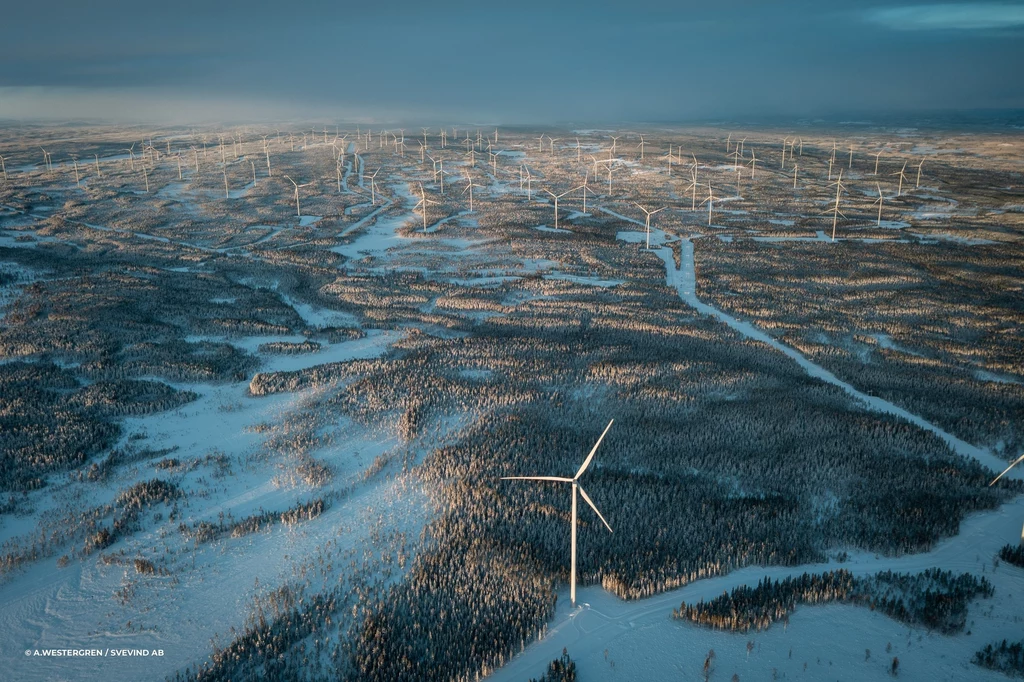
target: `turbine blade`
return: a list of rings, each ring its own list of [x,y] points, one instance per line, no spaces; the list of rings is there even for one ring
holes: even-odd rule
[[[1015,466],[1023,461],[1024,461],[1024,454],[1023,454],[1015,460],[1001,473],[990,483],[990,486],[994,484],[1007,473]]]
[[[612,419],[593,447],[589,454],[572,480],[578,479],[585,471],[591,462],[597,450],[606,434],[613,424],[614,420]]]
[[[581,486],[577,483],[577,487],[580,493],[583,498],[599,517],[609,531],[609,532],[613,532],[610,526],[603,516],[599,511],[596,506]]]
[[[501,477],[501,480],[538,480],[562,482],[572,482],[573,479],[563,477],[543,476],[514,476],[512,477]]]

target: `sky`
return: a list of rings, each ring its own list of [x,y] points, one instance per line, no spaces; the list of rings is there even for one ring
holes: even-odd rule
[[[905,112],[1024,108],[1024,3],[841,2],[837,0],[674,0],[633,0],[617,3],[571,0],[302,1],[176,0],[157,3],[119,0],[10,0],[3,10],[0,46],[0,119],[204,122],[296,119],[337,121],[522,123],[735,120],[776,117],[852,119]]]

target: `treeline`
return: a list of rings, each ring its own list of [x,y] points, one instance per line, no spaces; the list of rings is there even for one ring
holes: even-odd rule
[[[259,353],[281,355],[290,355],[312,353],[317,352],[321,350],[321,345],[316,342],[307,340],[299,343],[291,342],[272,342],[260,344],[258,348]]]
[[[977,652],[971,662],[981,667],[1001,672],[1013,677],[1024,677],[1024,640],[1016,642],[1009,642],[1005,639],[997,645],[989,644]]]
[[[870,577],[859,578],[844,569],[818,574],[807,574],[775,581],[766,577],[754,587],[743,585],[707,602],[702,600],[695,604],[682,603],[678,609],[673,609],[673,617],[717,629],[743,632],[767,629],[774,621],[787,620],[798,605],[840,603],[868,606],[902,622],[923,626],[948,634],[962,631],[966,622],[968,601],[977,597],[991,597],[995,590],[987,580],[965,573],[959,575],[935,568],[915,575],[885,571]]]
[[[546,672],[539,678],[531,678],[530,682],[574,682],[577,678],[575,662],[569,656],[565,647],[560,658],[555,659],[550,663]]]
[[[235,520],[229,515],[220,517],[216,522],[200,521],[191,525],[179,524],[179,532],[187,539],[202,544],[226,537],[237,538],[264,530],[278,524],[291,525],[318,517],[330,506],[330,502],[321,497],[304,503],[299,503],[285,511],[269,511],[263,510],[239,520]]]
[[[1002,547],[998,554],[999,558],[1013,565],[1024,568],[1024,543],[1015,546],[1008,544]]]

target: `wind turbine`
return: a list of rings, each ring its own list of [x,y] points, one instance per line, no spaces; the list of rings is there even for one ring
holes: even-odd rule
[[[878,189],[879,198],[872,203],[874,204],[878,204],[879,208],[878,213],[877,226],[880,227],[882,213],[882,209],[884,197],[881,189],[879,184],[876,182],[877,191]]]
[[[538,151],[542,153],[542,146],[545,135],[543,133],[537,138],[538,142]]]
[[[469,192],[470,206],[469,210],[471,213],[474,212],[474,199],[473,188],[476,187],[483,188],[483,186],[478,184],[473,183],[472,179],[467,168],[466,175],[467,186],[463,192],[464,195],[467,191]]]
[[[683,190],[691,192],[691,211],[696,211],[696,190],[699,186],[697,180],[696,169],[697,165],[696,161],[691,169],[692,183]]]
[[[6,169],[4,157],[0,154],[0,169],[2,172],[5,182],[8,180],[8,177]]]
[[[880,150],[874,155],[876,160],[875,164],[874,175],[878,176],[878,173],[879,159],[884,150]]]
[[[590,190],[588,185],[589,177],[589,170],[585,176],[584,184],[581,186],[583,190],[583,214],[586,215],[587,213],[587,193],[589,192],[595,196],[597,196],[597,193]]]
[[[612,419],[573,478],[546,476],[530,476],[502,477],[501,480],[528,480],[549,481],[572,484],[571,549],[570,594],[572,605],[575,606],[576,600],[576,549],[577,527],[577,491],[594,511],[608,530],[613,531],[578,481],[590,464],[597,450],[614,421]]]
[[[714,198],[711,184],[709,181],[708,185],[709,195],[700,205],[708,204],[708,226],[710,227],[712,224],[712,214],[713,202]]]
[[[557,230],[558,226],[558,202],[560,198],[565,196],[570,193],[575,191],[581,187],[576,187],[562,193],[562,194],[557,195],[547,189],[543,190],[554,198],[554,226]]]
[[[425,234],[427,231],[427,206],[431,204],[436,204],[440,203],[426,198],[425,191],[422,183],[419,184],[421,195],[421,200],[414,206],[414,210],[420,207],[423,220],[423,230]]]
[[[668,153],[663,156],[667,159],[668,167],[668,175],[671,179],[672,175],[673,161],[681,161],[681,158],[673,156],[672,151],[672,142],[669,145]]]
[[[637,149],[639,147],[641,156],[640,157],[642,162],[644,159],[646,142],[645,144],[644,137],[641,133],[640,137],[640,141],[637,145]]]
[[[828,186],[835,186],[837,191],[833,211],[833,218],[832,241],[835,242],[835,237],[838,215],[840,215],[839,206],[841,192],[846,189],[842,182],[842,177],[843,169],[840,169],[837,180]]]
[[[646,214],[646,248],[650,250],[650,222],[651,216],[661,211],[665,210],[666,206],[653,211],[650,211],[638,203],[634,202],[634,204]]]
[[[576,146],[575,148],[577,152],[577,162],[580,163],[581,161],[581,146],[580,141],[578,137],[575,138],[576,142]]]
[[[371,184],[371,204],[375,204],[375,195],[376,191],[375,178],[381,169],[380,167],[370,176]]]
[[[1014,467],[1024,461],[1024,453],[1015,460],[988,485],[992,486],[1001,478],[1006,474]],[[1021,540],[1021,544],[1024,545],[1024,528],[1022,528]]]
[[[756,162],[757,160],[753,147],[751,151],[752,156],[751,161],[747,164],[751,166],[751,179],[753,180],[755,176],[756,166]]]
[[[916,188],[920,188],[920,184],[922,168],[923,167],[924,159],[922,159],[917,168]]]
[[[907,163],[906,160],[901,170],[891,174],[891,175],[895,176],[899,176],[899,185],[898,190],[897,197],[900,197],[902,192],[902,184],[906,178],[905,171]]]
[[[595,170],[598,163],[603,164],[607,164],[608,178],[608,196],[611,196],[612,192],[612,172],[614,167],[614,163],[617,159],[609,157],[609,159],[597,160],[595,158]]]
[[[619,136],[609,136],[612,140],[612,145],[610,150],[610,154],[614,155],[617,147],[617,140],[623,136]]]
[[[76,186],[80,186],[80,178],[77,161],[77,157],[72,156],[71,159],[73,160],[74,168],[76,179]]]
[[[299,189],[308,186],[313,183],[307,183],[300,185],[293,180],[290,176],[284,175],[283,177],[287,179],[293,184],[294,188],[294,192],[296,203],[297,216],[301,218],[300,202],[300,198]]]
[[[549,154],[553,154],[553,148],[554,142],[558,141],[562,138],[550,138],[549,136]]]

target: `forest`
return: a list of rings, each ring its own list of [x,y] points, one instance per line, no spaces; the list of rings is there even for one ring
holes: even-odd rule
[[[474,680],[503,664],[545,633],[568,579],[569,498],[561,487],[500,480],[503,475],[572,475],[609,418],[616,422],[587,473],[586,488],[615,530],[610,535],[586,507],[580,512],[578,581],[633,601],[744,567],[797,566],[864,549],[885,558],[926,551],[957,533],[967,515],[994,509],[1024,491],[1015,479],[990,487],[992,472],[925,429],[857,401],[774,350],[685,303],[660,258],[645,248],[639,204],[672,206],[657,216],[654,248],[681,269],[685,242],[693,245],[699,299],[757,325],[865,392],[884,397],[976,445],[1007,457],[1022,446],[1020,247],[1010,238],[1021,214],[983,186],[1012,187],[1016,167],[991,140],[994,157],[929,161],[930,182],[957,189],[964,212],[941,229],[1007,239],[997,244],[951,242],[911,214],[938,202],[919,193],[892,202],[911,230],[875,227],[869,197],[849,195],[850,241],[820,240],[829,137],[800,139],[801,186],[792,190],[789,175],[758,168],[759,181],[728,164],[725,133],[674,132],[659,140],[657,167],[624,156],[608,186],[579,148],[537,148],[521,131],[508,132],[508,144],[528,150],[485,164],[451,150],[446,164],[483,184],[471,213],[461,186],[442,194],[430,162],[397,146],[358,145],[360,156],[313,134],[246,130],[226,144],[195,130],[146,146],[144,159],[105,161],[106,174],[79,185],[68,167],[19,171],[0,187],[0,482],[6,519],[32,519],[2,545],[2,577],[15,582],[36,562],[96,562],[125,569],[141,590],[205,579],[203,559],[228,562],[255,595],[250,618],[218,636],[207,658],[181,665],[171,680],[297,679]],[[762,629],[811,602],[858,603],[939,632],[958,632],[969,600],[992,595],[985,578],[936,571],[856,577],[841,571],[742,588],[711,602],[681,606],[678,617],[729,630]],[[387,525],[398,502],[373,498],[374,486],[400,480],[429,500],[429,512],[401,532]],[[303,554],[364,531],[338,512],[377,505],[368,547],[322,563]],[[190,413],[237,430],[192,448],[163,441],[161,421],[180,423]],[[689,166],[660,155],[669,142],[694,154],[692,172],[715,184],[714,220],[690,207]],[[263,541],[282,536],[299,549],[272,577],[261,566]],[[576,195],[564,198],[557,216],[540,188],[573,188],[583,180],[600,192],[585,211]],[[575,666],[564,652],[541,679],[575,679]],[[748,142],[760,155],[777,154],[779,141],[766,134]],[[301,220],[284,173],[305,181]],[[519,159],[529,167],[533,198],[522,196]],[[608,142],[603,135],[580,133],[591,154]],[[31,163],[32,146],[14,151],[11,165]],[[77,153],[74,142],[45,143],[57,154]],[[95,150],[120,155],[127,138]],[[192,161],[181,173],[170,147]]]
[[[682,603],[679,608],[673,610],[673,617],[717,629],[741,632],[764,630],[781,620],[787,623],[797,606],[836,603],[864,606],[911,625],[919,625],[948,635],[962,631],[966,624],[967,604],[971,599],[992,597],[995,591],[987,580],[968,573],[959,574],[934,568],[915,575],[885,571],[866,577],[853,576],[849,571],[841,569],[820,574],[808,574],[776,581],[764,577],[756,586],[742,585],[714,599],[693,604]]]
[[[1002,672],[1013,678],[1024,677],[1024,641],[1009,642],[1005,639],[997,644],[988,644],[976,653],[973,662],[981,667]]]

